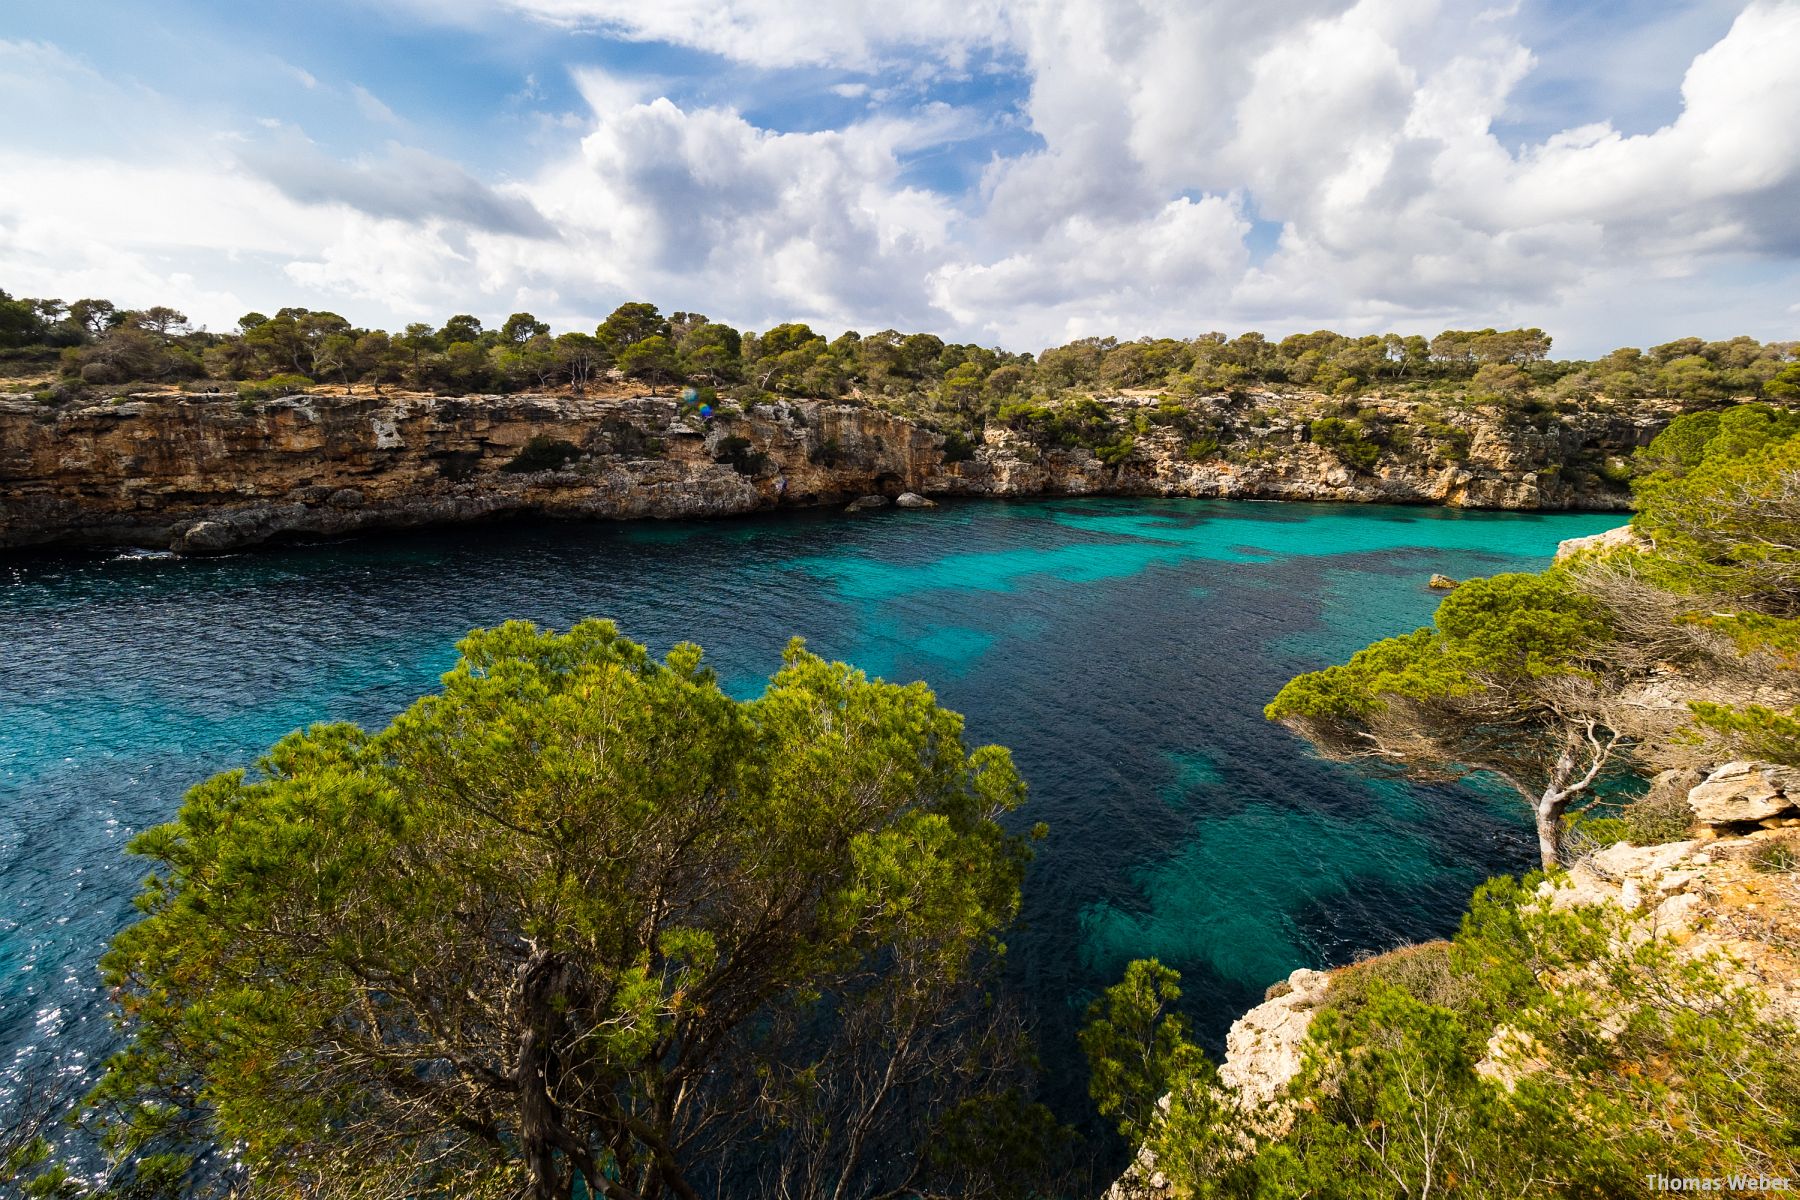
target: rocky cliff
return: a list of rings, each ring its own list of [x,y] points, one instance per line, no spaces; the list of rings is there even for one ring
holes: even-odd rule
[[[1105,401],[1121,429],[1137,428],[1126,454],[1109,466],[1090,448],[1048,445],[993,421],[973,449],[947,454],[943,435],[880,407],[836,402],[786,401],[704,417],[670,399],[642,397],[294,395],[255,406],[229,396],[162,394],[85,407],[51,408],[25,396],[0,396],[0,547],[61,543],[137,544],[208,553],[274,540],[523,514],[581,518],[706,517],[790,506],[837,504],[863,494],[951,496],[1141,495],[1431,503],[1496,508],[1624,508],[1627,499],[1602,468],[1652,437],[1668,414],[1571,413],[1532,422],[1472,409],[1423,421],[1404,404],[1384,410],[1391,426],[1424,431],[1382,448],[1372,467],[1353,468],[1340,451],[1311,443],[1308,417],[1320,398],[1260,397],[1186,402],[1215,434],[1205,443],[1143,419],[1151,400],[1124,396]]]
[[[1693,818],[1687,839],[1645,847],[1619,842],[1584,855],[1558,881],[1541,883],[1539,893],[1558,909],[1578,905],[1609,905],[1647,917],[1640,934],[1667,938],[1680,957],[1728,962],[1733,982],[1755,988],[1772,1014],[1800,1020],[1800,873],[1791,864],[1800,854],[1800,771],[1768,763],[1736,761],[1702,771],[1663,773],[1656,786],[1681,786]],[[1218,1079],[1254,1129],[1279,1131],[1291,1117],[1291,1100],[1283,1093],[1303,1069],[1308,1035],[1316,1015],[1334,999],[1333,987],[1341,977],[1421,949],[1407,947],[1329,973],[1299,968],[1231,1026]],[[1173,1200],[1173,1191],[1145,1147],[1103,1200]],[[1501,1028],[1475,1070],[1506,1083],[1520,1069]],[[1775,870],[1757,860],[1779,850],[1789,865]]]

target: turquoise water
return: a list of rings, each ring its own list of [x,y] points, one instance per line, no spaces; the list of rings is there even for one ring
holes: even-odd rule
[[[1074,1112],[1083,1086],[1072,1034],[1085,1003],[1133,957],[1154,954],[1180,970],[1199,1031],[1216,1046],[1231,1018],[1287,972],[1452,929],[1470,889],[1489,874],[1529,866],[1534,844],[1518,812],[1465,788],[1406,786],[1315,759],[1259,711],[1284,679],[1427,620],[1436,602],[1424,580],[1541,567],[1561,539],[1607,529],[1617,516],[1474,513],[1432,509],[1188,501],[1092,500],[961,505],[860,515],[809,514],[701,524],[510,524],[293,548],[205,561],[92,553],[8,557],[0,567],[0,1072],[14,1079],[54,1059],[73,1089],[110,1043],[93,961],[124,921],[141,867],[120,853],[131,833],[169,817],[188,784],[249,759],[287,730],[326,718],[379,724],[437,682],[465,629],[517,616],[561,628],[586,615],[609,617],[660,653],[676,640],[699,641],[734,694],[755,695],[791,634],[885,678],[926,680],[967,719],[971,738],[1010,745],[1033,791],[1022,819],[1051,825],[1028,880],[1024,926],[1010,938],[1010,981],[1040,1030],[1058,1102]]]

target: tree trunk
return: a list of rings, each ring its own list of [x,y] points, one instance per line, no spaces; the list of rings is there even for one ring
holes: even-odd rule
[[[558,1018],[557,1005],[567,969],[559,957],[541,951],[534,953],[520,971],[522,1028],[515,1077],[519,1100],[519,1122],[520,1150],[532,1177],[530,1194],[534,1200],[565,1200],[572,1190],[572,1182],[557,1161],[556,1152],[562,1139],[561,1120],[551,1090],[555,1061],[555,1024]]]
[[[1534,807],[1542,868],[1548,871],[1561,865],[1560,842],[1562,819],[1570,801],[1571,793],[1551,787],[1547,789]]]

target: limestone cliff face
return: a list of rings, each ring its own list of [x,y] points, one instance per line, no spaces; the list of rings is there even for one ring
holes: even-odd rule
[[[223,550],[275,539],[468,520],[517,513],[599,518],[720,516],[789,504],[832,503],[870,491],[918,489],[939,460],[932,434],[882,413],[820,404],[779,405],[725,421],[679,420],[674,400],[499,397],[389,399],[308,395],[289,397],[247,411],[230,399],[207,397],[143,400],[52,414],[30,402],[0,400],[0,546],[64,542],[152,544],[190,551]],[[536,438],[549,453],[525,454]]]
[[[221,551],[274,540],[523,514],[585,518],[710,517],[789,506],[839,504],[863,494],[949,496],[1138,495],[1411,502],[1505,508],[1623,508],[1624,494],[1568,467],[1626,453],[1660,429],[1662,417],[1572,416],[1541,430],[1458,416],[1468,425],[1454,461],[1425,447],[1360,473],[1306,439],[1306,420],[1276,406],[1235,414],[1223,399],[1210,410],[1222,434],[1220,451],[1201,456],[1171,429],[1141,431],[1125,461],[1108,467],[1091,450],[1042,448],[1015,431],[993,425],[971,458],[947,463],[940,434],[877,407],[837,402],[785,401],[704,421],[666,398],[387,397],[310,394],[249,407],[232,397],[167,395],[57,411],[25,397],[0,397],[0,547],[61,543],[157,545],[189,552]],[[1125,420],[1148,401],[1120,398],[1106,402]]]

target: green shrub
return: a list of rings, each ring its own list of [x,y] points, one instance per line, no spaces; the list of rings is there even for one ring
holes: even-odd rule
[[[753,450],[751,440],[737,435],[731,435],[720,440],[714,452],[715,461],[726,463],[739,473],[749,477],[758,476],[766,470],[769,462],[767,454]]]
[[[1592,851],[1623,842],[1637,844],[1624,818],[1576,815],[1566,820],[1564,836],[1564,853],[1567,859],[1572,860]]]
[[[1679,1176],[1792,1175],[1796,1164],[1793,1131],[1800,1120],[1800,1059],[1794,1025],[1722,955],[1687,957],[1655,929],[1655,916],[1608,906],[1562,905],[1533,877],[1496,880],[1478,891],[1454,943],[1429,944],[1362,962],[1335,974],[1278,1122],[1233,1104],[1199,1050],[1137,1019],[1133,1061],[1172,1064],[1159,1077],[1116,1072],[1131,1107],[1159,1101],[1162,1112],[1144,1139],[1173,1194],[1193,1200],[1307,1195],[1362,1200],[1393,1196],[1619,1196],[1640,1194],[1645,1162]]]
[[[1421,1002],[1454,1009],[1464,1007],[1473,992],[1468,983],[1452,970],[1449,941],[1433,941],[1402,947],[1380,955],[1365,958],[1335,972],[1322,1010],[1338,1013],[1346,1019],[1353,1018],[1365,1009],[1373,995],[1383,987],[1395,988]]]
[[[943,449],[943,462],[947,464],[973,460],[976,455],[976,441],[961,431],[953,430],[945,434]]]
[[[1365,473],[1372,471],[1380,457],[1381,447],[1369,426],[1360,419],[1325,416],[1312,421],[1309,426],[1311,440],[1329,451],[1345,465]]]
[[[303,375],[289,373],[271,376],[266,379],[239,383],[237,389],[241,407],[247,405],[252,407],[291,394],[302,393],[314,385],[314,381]]]
[[[1654,792],[1626,806],[1619,817],[1626,830],[1626,839],[1635,845],[1644,846],[1680,841],[1688,837],[1695,817],[1682,791],[1669,790],[1662,792]]]
[[[1636,473],[1630,461],[1616,456],[1607,458],[1597,469],[1596,473],[1609,484],[1622,487],[1628,485],[1635,477]]]
[[[1206,437],[1189,441],[1184,449],[1184,456],[1191,461],[1202,461],[1215,455],[1219,449],[1219,442],[1216,438]]]
[[[1123,435],[1115,441],[1099,445],[1093,448],[1096,455],[1104,465],[1115,468],[1121,465],[1131,454],[1135,446],[1135,439],[1129,435]]]
[[[570,442],[545,435],[536,435],[527,441],[516,456],[500,469],[510,473],[528,473],[558,469],[581,454],[580,449]]]
[[[1756,871],[1763,873],[1787,873],[1800,870],[1800,845],[1789,838],[1760,841],[1750,852],[1748,861]]]

